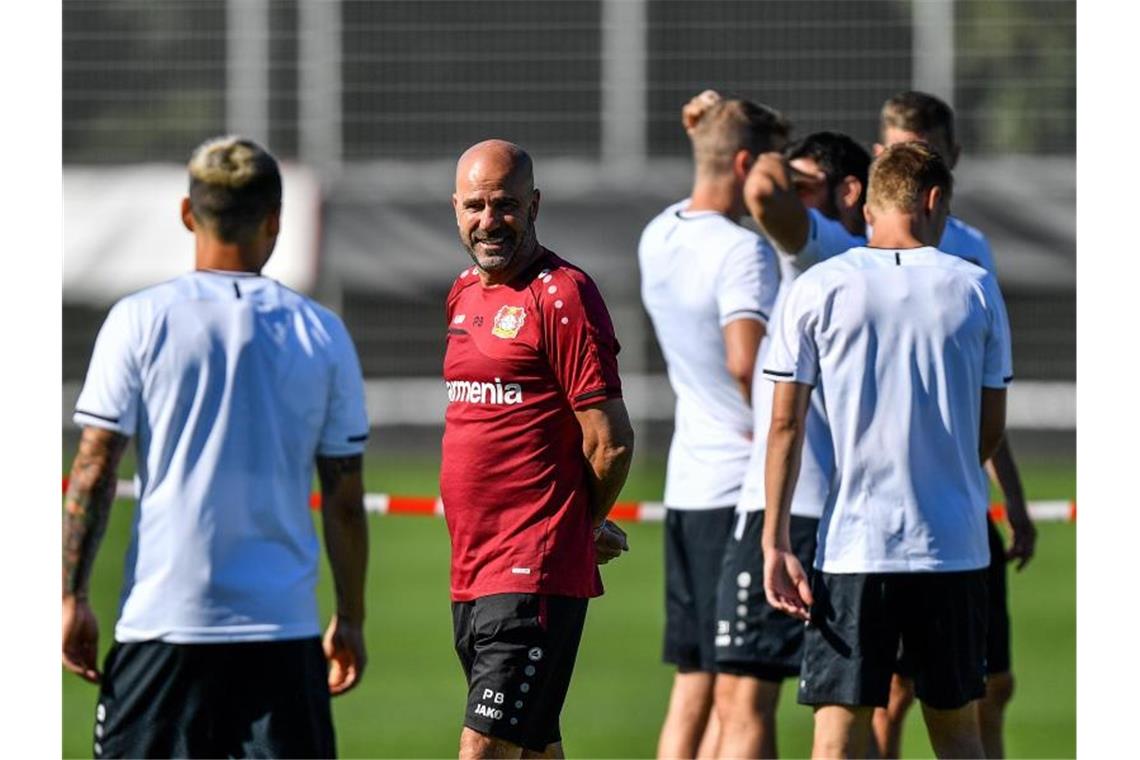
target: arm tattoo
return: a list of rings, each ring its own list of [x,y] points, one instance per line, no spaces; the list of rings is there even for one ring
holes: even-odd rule
[[[361,472],[362,466],[362,455],[353,455],[345,457],[316,457],[316,464],[322,492],[327,493],[335,493],[338,489],[343,475]]]
[[[128,439],[119,433],[87,426],[83,432],[71,473],[63,520],[62,563],[63,594],[86,597],[88,582],[97,550],[107,524],[110,508],[114,500],[116,487],[116,471]]]

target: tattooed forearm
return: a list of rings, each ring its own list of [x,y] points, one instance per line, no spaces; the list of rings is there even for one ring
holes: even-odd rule
[[[117,467],[128,440],[125,436],[103,429],[87,427],[83,432],[71,472],[63,522],[63,550],[62,575],[64,595],[86,596],[89,578],[98,547],[106,527],[110,509],[115,495]]]

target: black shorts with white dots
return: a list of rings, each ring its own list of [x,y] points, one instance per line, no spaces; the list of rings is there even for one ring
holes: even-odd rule
[[[588,599],[532,594],[504,593],[452,604],[455,647],[468,682],[468,695],[464,726],[480,733],[510,742],[535,752],[543,752],[548,745],[561,741],[559,717],[567,692],[584,626]]]

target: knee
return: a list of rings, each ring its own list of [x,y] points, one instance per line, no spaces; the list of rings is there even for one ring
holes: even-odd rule
[[[1000,708],[1004,707],[1012,698],[1014,691],[1014,679],[1012,673],[1008,672],[994,674],[987,677],[984,701],[990,705]]]
[[[887,711],[887,715],[891,721],[898,721],[903,719],[915,700],[915,695],[913,682],[899,678],[892,681]]]

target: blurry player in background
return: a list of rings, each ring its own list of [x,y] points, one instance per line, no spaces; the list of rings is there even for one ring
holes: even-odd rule
[[[95,757],[331,757],[336,753],[329,698],[359,684],[367,660],[362,632],[367,541],[361,468],[368,426],[360,367],[351,339],[337,315],[259,273],[274,249],[280,225],[281,179],[275,158],[250,140],[228,137],[205,142],[189,162],[190,195],[182,201],[182,219],[195,241],[195,272],[128,296],[113,306],[99,334],[74,419],[83,429],[66,500],[63,543],[63,666],[100,686],[93,747]],[[103,675],[96,668],[98,626],[87,601],[89,576],[115,494],[117,464],[131,436],[137,441],[138,495],[119,618]],[[321,482],[323,531],[336,592],[336,613],[321,644],[317,605],[318,543],[308,503],[314,463]]]
[[[750,398],[756,355],[780,285],[775,253],[762,237],[738,223],[747,212],[740,192],[757,154],[783,148],[790,128],[777,112],[746,100],[720,98],[704,92],[684,108],[682,117],[693,147],[695,178],[690,197],[666,207],[643,231],[638,250],[642,297],[666,361],[670,383],[677,398],[675,425],[666,471],[665,575],[666,619],[663,660],[676,666],[672,695],[658,744],[659,758],[710,756],[717,750],[717,720],[710,720],[715,672],[713,643],[717,581],[751,445]]]
[[[764,464],[774,385],[757,372],[752,391],[754,436],[748,468],[736,509],[737,527],[726,548],[717,599],[716,678],[716,708],[722,731],[718,757],[775,757],[777,752],[775,718],[782,680],[798,676],[802,659],[803,623],[769,606],[763,590],[763,558],[759,541],[764,518]],[[863,211],[870,155],[849,136],[822,131],[808,136],[786,150],[787,167],[772,154],[761,158],[794,183],[780,213],[763,206],[772,202],[771,194],[762,194],[759,182],[750,182],[747,194],[767,226],[786,231],[798,222],[803,238],[789,239],[790,232],[778,237],[780,244],[807,258],[827,258],[862,243]],[[832,446],[819,393],[815,393],[809,413],[801,474],[792,503],[790,523],[792,547],[804,568],[814,562],[817,529],[830,486],[833,463]],[[783,275],[778,302],[771,322],[773,333],[779,329],[783,298],[799,273],[793,256],[781,253]],[[762,364],[772,341],[765,339],[757,361]],[[809,237],[813,238],[817,253],[807,250]],[[774,220],[781,212],[785,218],[783,225]]]
[[[763,538],[765,591],[770,604],[808,622],[798,700],[815,708],[813,757],[859,757],[867,750],[873,707],[887,705],[892,673],[900,647],[909,654],[932,746],[938,757],[982,757],[983,753],[975,701],[984,696],[987,575],[987,483],[981,468],[1003,437],[1006,387],[1012,378],[1008,325],[996,279],[982,268],[936,249],[948,214],[953,181],[948,168],[935,151],[915,141],[890,147],[872,164],[865,213],[874,230],[868,244],[822,262],[797,279],[785,299],[779,327],[762,371],[776,383],[766,459],[766,505]],[[835,476],[821,523],[814,576],[809,579],[790,545],[789,515],[798,472],[809,397],[817,385],[825,400],[835,457]]]
[[[540,199],[529,155],[515,144],[491,139],[469,148],[458,161],[453,202],[461,242],[474,263],[458,276],[447,299],[447,344],[443,370],[448,394],[440,479],[441,495],[451,540],[451,591],[455,645],[469,688],[459,753],[462,758],[563,756],[559,716],[567,692],[585,620],[588,599],[603,593],[597,566],[628,549],[623,532],[605,518],[624,484],[632,455],[633,433],[622,398],[616,358],[618,345],[607,309],[591,278],[538,243],[535,228]]]
[[[1004,757],[1003,728],[1004,710],[1012,696],[1014,684],[1011,668],[1010,625],[1007,600],[1006,561],[1018,560],[1017,569],[1021,570],[1034,554],[1036,532],[1027,510],[1019,474],[1008,440],[1004,439],[985,467],[1003,493],[1012,536],[1007,550],[991,518],[987,526],[991,553],[986,695],[979,703],[982,736],[987,757]],[[907,91],[889,98],[882,107],[880,123],[880,143],[875,145],[876,156],[892,144],[913,140],[925,142],[941,155],[952,170],[962,150],[956,140],[953,111],[946,103],[927,93]],[[889,708],[876,711],[874,724],[876,747],[883,758],[899,757],[901,733],[906,713],[914,698],[914,688],[904,653],[900,665],[901,677],[895,679]],[[940,250],[974,262],[997,276],[989,244],[983,233],[951,215],[939,245]]]

